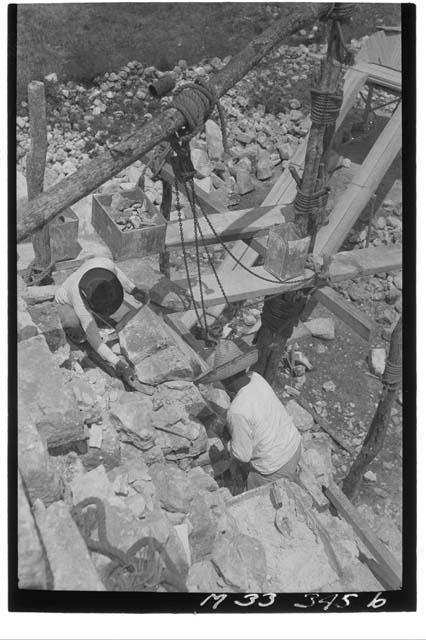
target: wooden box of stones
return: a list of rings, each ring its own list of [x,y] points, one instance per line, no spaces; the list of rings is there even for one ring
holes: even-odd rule
[[[159,211],[148,198],[141,189],[137,187],[129,191],[123,191],[113,194],[94,194],[92,200],[92,223],[94,228],[110,249],[114,259],[118,260],[137,257],[141,257],[158,253],[164,251],[166,228],[166,221]]]

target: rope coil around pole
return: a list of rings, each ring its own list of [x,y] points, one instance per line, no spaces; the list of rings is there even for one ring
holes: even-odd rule
[[[313,124],[320,126],[324,126],[334,124],[338,117],[343,100],[342,95],[335,94],[331,94],[325,91],[321,91],[315,88],[310,88],[311,98],[311,119]]]
[[[324,209],[327,204],[330,187],[325,187],[312,194],[306,194],[299,188],[297,188],[297,193],[294,202],[294,206],[295,212],[299,215],[308,215],[317,209]]]
[[[217,107],[223,142],[225,152],[229,153],[226,129],[226,125],[224,111],[214,90],[210,84],[203,79],[199,78],[192,83],[187,83],[176,88],[173,97],[173,102],[168,108],[172,107],[176,109],[182,114],[186,121],[189,132],[188,136],[181,136],[182,140],[189,139],[198,133],[203,127],[205,122],[210,116],[215,106]]]
[[[335,20],[342,22],[345,22],[350,20],[353,16],[354,12],[356,8],[356,3],[331,3],[330,6],[325,7],[325,9],[321,12],[320,17],[320,21]]]

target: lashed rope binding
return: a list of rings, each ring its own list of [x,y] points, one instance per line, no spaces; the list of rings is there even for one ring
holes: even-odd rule
[[[186,121],[189,132],[186,136],[180,136],[183,140],[191,138],[201,131],[206,121],[212,113],[215,107],[217,107],[221,130],[224,149],[225,153],[229,153],[229,148],[227,138],[225,117],[224,112],[214,89],[209,83],[199,77],[192,83],[187,83],[176,88],[173,97],[173,103],[167,108],[175,108],[183,115]]]

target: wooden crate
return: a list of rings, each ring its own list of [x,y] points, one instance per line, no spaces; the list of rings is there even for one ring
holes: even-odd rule
[[[166,221],[159,211],[147,197],[140,188],[136,188],[128,192],[121,193],[122,197],[136,198],[147,203],[148,210],[155,218],[157,225],[123,232],[116,223],[110,209],[112,194],[95,194],[92,198],[92,223],[95,230],[110,249],[114,259],[119,260],[150,255],[163,251],[165,245]]]

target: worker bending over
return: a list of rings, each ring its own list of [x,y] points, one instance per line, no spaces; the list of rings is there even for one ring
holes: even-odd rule
[[[146,292],[136,286],[114,263],[111,259],[104,257],[99,257],[90,259],[73,272],[56,291],[55,300],[58,304],[59,314],[62,325],[66,333],[73,342],[80,344],[87,341],[102,359],[113,367],[119,377],[125,379],[132,375],[131,368],[124,358],[117,355],[103,342],[95,318],[102,323],[109,324],[108,320],[121,306],[124,296],[124,290],[133,295],[139,302],[147,302],[148,296]]]
[[[268,382],[256,372],[247,372],[249,367],[257,361],[257,349],[243,354],[232,341],[224,340],[217,345],[214,370],[207,375],[209,382],[222,380],[232,399],[227,415],[227,423],[231,437],[228,447],[231,455],[242,463],[249,463],[249,473],[247,479],[247,489],[252,489],[285,477],[295,479],[301,452],[301,437],[290,416]]]

